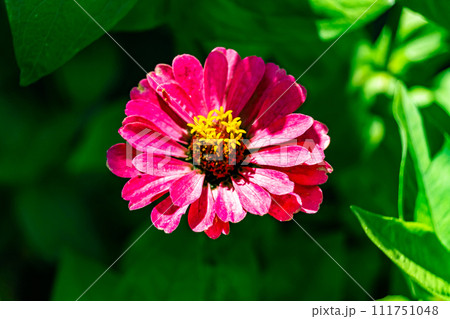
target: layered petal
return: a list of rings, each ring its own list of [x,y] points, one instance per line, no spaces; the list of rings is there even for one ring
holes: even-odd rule
[[[328,130],[327,126],[322,123],[318,121],[314,121],[314,122],[311,128],[306,131],[299,139],[299,142],[312,141],[317,145],[323,150],[325,150],[328,146],[330,142],[330,138],[327,134]]]
[[[132,100],[127,103],[125,112],[128,117],[134,116],[138,116],[144,118],[149,122],[153,123],[160,131],[165,133],[168,136],[177,141],[183,141],[187,135],[186,129],[180,126],[179,122],[175,121],[170,115],[157,104],[144,100]]]
[[[187,211],[188,205],[181,207],[174,205],[170,197],[168,197],[153,208],[151,215],[151,219],[153,224],[157,229],[164,230],[165,233],[170,233],[174,231],[178,227],[180,220],[182,216]]]
[[[213,196],[215,200],[214,206],[214,210],[217,215],[222,221],[227,222],[231,222],[236,223],[240,221],[245,217],[246,213],[242,207],[237,193],[233,187],[227,187],[220,185],[213,191]]]
[[[224,54],[227,60],[228,70],[227,75],[226,92],[227,92],[230,86],[231,81],[234,77],[235,72],[237,67],[241,60],[241,58],[237,52],[235,50],[231,49],[226,49],[222,47],[218,47],[213,50],[213,52],[217,51],[222,53],[223,54]]]
[[[111,172],[120,177],[129,178],[139,175],[141,173],[133,166],[132,162],[133,156],[136,152],[132,147],[124,143],[120,143],[112,146],[107,152],[107,165]]]
[[[201,64],[193,55],[184,54],[176,57],[173,61],[173,72],[175,79],[189,96],[193,104],[195,115],[208,113],[207,112],[206,106],[203,95],[204,79],[203,68]]]
[[[301,165],[297,166],[287,169],[282,169],[289,177],[289,179],[297,184],[307,186],[311,186],[318,185],[322,184],[326,182],[328,178],[327,173],[331,173],[332,169],[330,165],[326,162],[324,162],[324,165],[320,164],[314,165]]]
[[[288,77],[285,70],[282,69],[278,66],[272,63],[267,63],[265,66],[265,70],[264,74],[253,95],[251,99],[240,113],[243,123],[242,127],[247,128],[252,125],[260,111],[263,102],[266,97],[266,93],[271,90],[273,86],[283,79]]]
[[[304,163],[309,160],[311,156],[310,152],[305,148],[299,145],[280,145],[266,148],[250,154],[246,160],[256,164],[261,165],[281,167],[289,167],[299,165]]]
[[[252,136],[257,130],[266,128],[273,122],[278,119],[292,113],[302,105],[306,98],[306,90],[300,85],[290,78],[285,78],[269,89],[265,93],[259,108],[260,110],[252,126],[249,130],[249,136]]]
[[[273,122],[267,127],[256,132],[254,136],[250,140],[250,144],[247,148],[261,147],[283,143],[290,139],[294,139],[302,135],[313,125],[314,121],[311,117],[301,114],[290,114]]]
[[[316,213],[319,209],[323,199],[323,195],[320,187],[316,186],[303,186],[296,184],[294,192],[299,195],[301,199],[302,205],[301,211],[309,214]]]
[[[158,85],[155,90],[162,98],[172,109],[175,113],[187,123],[192,122],[193,117],[197,115],[195,106],[189,96],[177,82],[172,81],[164,83]]]
[[[221,234],[228,235],[230,230],[229,224],[228,222],[224,222],[217,217],[217,215],[216,215],[213,222],[213,225],[206,230],[205,229],[205,234],[212,239],[217,239]]]
[[[143,153],[133,158],[133,164],[135,168],[141,172],[151,175],[158,176],[162,176],[183,175],[187,174],[193,170],[192,164],[173,158],[169,156],[153,154],[149,153]]]
[[[208,56],[205,63],[204,72],[204,94],[208,112],[214,109],[219,109],[219,107],[223,105],[227,81],[228,69],[228,63],[225,55],[218,51],[212,51]]]
[[[294,190],[294,182],[290,181],[288,175],[282,172],[275,170],[271,169],[255,168],[245,167],[242,174],[251,182],[256,184],[264,188],[272,194],[281,195],[285,194],[290,193]]]
[[[302,206],[302,202],[300,196],[294,193],[289,194],[281,195],[272,195],[272,202],[268,214],[280,221],[287,221],[292,219],[294,214],[300,211]]]
[[[213,210],[214,201],[212,195],[209,185],[208,185],[201,188],[201,194],[200,198],[193,203],[190,207],[188,215],[188,221],[189,225],[193,231],[198,232],[204,231],[213,225],[214,218],[215,214]]]
[[[129,210],[135,210],[141,208],[149,204],[161,195],[167,192],[170,187],[175,181],[181,177],[179,175],[164,177],[157,177],[149,175],[137,175],[129,180],[125,185],[122,191],[122,196],[124,199],[129,201]]]
[[[231,81],[226,100],[226,110],[232,110],[234,116],[238,116],[241,111],[250,99],[261,79],[264,73],[265,69],[264,61],[260,58],[255,56],[251,56],[243,59],[238,64]]]
[[[134,123],[130,123],[120,128],[119,133],[127,142],[139,151],[143,152],[173,156],[178,157],[186,157],[187,149],[168,136],[158,131],[153,127],[141,122],[136,122]]]
[[[242,206],[247,212],[258,215],[263,215],[267,213],[269,209],[271,203],[271,199],[270,194],[261,187],[253,183],[247,181],[243,178],[232,178],[232,182],[235,189],[239,198],[240,202]]]
[[[202,192],[202,188],[205,175],[201,174],[197,171],[193,171],[185,175],[172,184],[170,188],[170,195],[172,199],[174,204],[181,207],[192,203],[197,200],[200,196]]]

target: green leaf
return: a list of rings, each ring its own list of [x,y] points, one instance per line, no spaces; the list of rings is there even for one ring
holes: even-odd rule
[[[418,110],[411,101],[404,85],[400,82],[398,82],[396,88],[393,105],[393,110],[395,118],[399,126],[401,134],[405,134],[407,138],[408,144],[417,172],[423,175],[427,169],[430,163],[430,157],[425,133],[421,116]]]
[[[442,149],[433,160],[424,178],[425,189],[427,195],[436,234],[443,244],[450,250],[450,182],[450,141],[447,139],[446,143]]]
[[[449,117],[450,115],[450,69],[448,69],[443,72],[437,77],[437,82],[435,90],[435,95],[437,103],[438,103],[447,114]]]
[[[450,13],[450,2],[447,0],[429,0],[425,1],[421,0],[403,0],[402,4],[409,7],[413,10],[418,12],[434,22],[450,30],[450,21],[448,17]]]
[[[75,1],[59,0],[33,0],[25,1],[5,0],[12,32],[16,58],[21,71],[21,85],[29,85],[45,75],[49,74],[69,60],[79,51],[105,33],[87,14],[91,15],[104,29],[108,30],[118,22],[133,6],[137,0],[78,0],[79,4],[86,12],[81,9]]]
[[[442,298],[450,300],[450,254],[437,238],[434,232],[427,226],[423,224],[415,222],[405,222],[395,218],[382,216],[368,212],[356,206],[351,207],[359,220],[365,232],[375,245],[379,248],[399,267],[415,281],[428,291]]]
[[[398,206],[399,216],[402,220],[409,212],[404,210],[404,202],[410,207],[412,201],[421,207],[426,209],[416,209],[416,220],[430,223],[431,219],[428,207],[427,199],[423,194],[424,190],[423,181],[423,176],[430,163],[429,153],[422,121],[419,111],[412,103],[404,86],[401,82],[397,82],[394,98],[393,109],[394,116],[398,124],[402,146],[402,157],[400,166],[399,179]],[[415,167],[418,190],[416,190],[411,179],[411,170],[407,170],[407,161],[408,149]]]
[[[395,1],[393,0],[379,0],[375,2],[371,0],[309,0],[313,11],[321,17],[317,22],[320,37],[325,40],[333,39],[339,36],[354,23],[352,30],[362,26],[375,19],[393,5]]]
[[[116,31],[140,31],[152,29],[164,23],[168,11],[169,1],[165,0],[138,0],[137,3],[123,19],[118,22],[116,26],[111,30]]]
[[[409,301],[409,299],[403,296],[399,295],[389,295],[383,298],[377,300],[379,301]]]

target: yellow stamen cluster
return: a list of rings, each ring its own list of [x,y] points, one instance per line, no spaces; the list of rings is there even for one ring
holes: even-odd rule
[[[198,117],[194,117],[194,124],[189,123],[188,126],[192,128],[190,132],[193,136],[197,135],[199,137],[199,141],[212,140],[217,140],[217,142],[221,142],[230,143],[233,149],[238,145],[242,145],[239,141],[246,132],[244,129],[240,129],[241,121],[240,117],[233,118],[231,110],[225,112],[222,105],[219,110],[215,109],[210,111],[206,117],[199,115]]]
[[[242,142],[243,135],[247,132],[239,127],[242,122],[239,117],[233,118],[231,110],[225,111],[223,107],[209,111],[207,117],[200,115],[194,118],[194,123],[188,124],[192,138],[191,144],[189,148],[194,164],[200,167],[211,181],[219,182],[231,174],[236,170],[238,164],[243,160],[245,148]]]

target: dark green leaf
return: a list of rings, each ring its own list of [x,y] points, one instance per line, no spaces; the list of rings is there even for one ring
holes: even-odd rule
[[[445,299],[450,299],[450,254],[437,238],[432,229],[423,224],[415,222],[406,222],[393,218],[374,214],[357,207],[353,205],[352,209],[358,218],[364,230],[368,236],[374,243],[380,249],[399,267],[414,280],[433,294]]]
[[[69,60],[79,51],[105,33],[87,14],[91,15],[104,29],[108,30],[113,26],[130,10],[137,0],[78,0],[79,5],[84,8],[85,12],[72,0],[48,0],[44,1],[38,0],[20,1],[6,0],[7,9],[12,32],[15,52],[18,64],[21,70],[21,85],[27,85],[34,82],[43,76],[55,70]]]

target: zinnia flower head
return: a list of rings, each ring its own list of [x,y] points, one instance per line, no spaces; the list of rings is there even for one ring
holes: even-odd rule
[[[332,169],[324,160],[324,151],[330,142],[325,125],[303,114],[292,114],[306,99],[306,90],[282,69],[255,56],[242,58],[232,49],[216,48],[208,55],[204,67],[195,57],[186,54],[178,56],[173,60],[172,66],[160,64],[131,91],[131,100],[126,104],[125,118],[118,133],[128,142],[112,146],[107,152],[107,163],[110,170],[120,177],[129,178],[122,191],[122,197],[129,202],[130,210],[139,209],[161,199],[151,213],[151,219],[155,227],[169,233],[175,230],[186,212],[189,225],[193,231],[204,232],[213,239],[229,232],[229,222],[238,223],[249,213],[259,215],[268,214],[281,221],[291,220],[296,212],[316,213],[322,201],[322,192],[318,185],[324,183]]]

